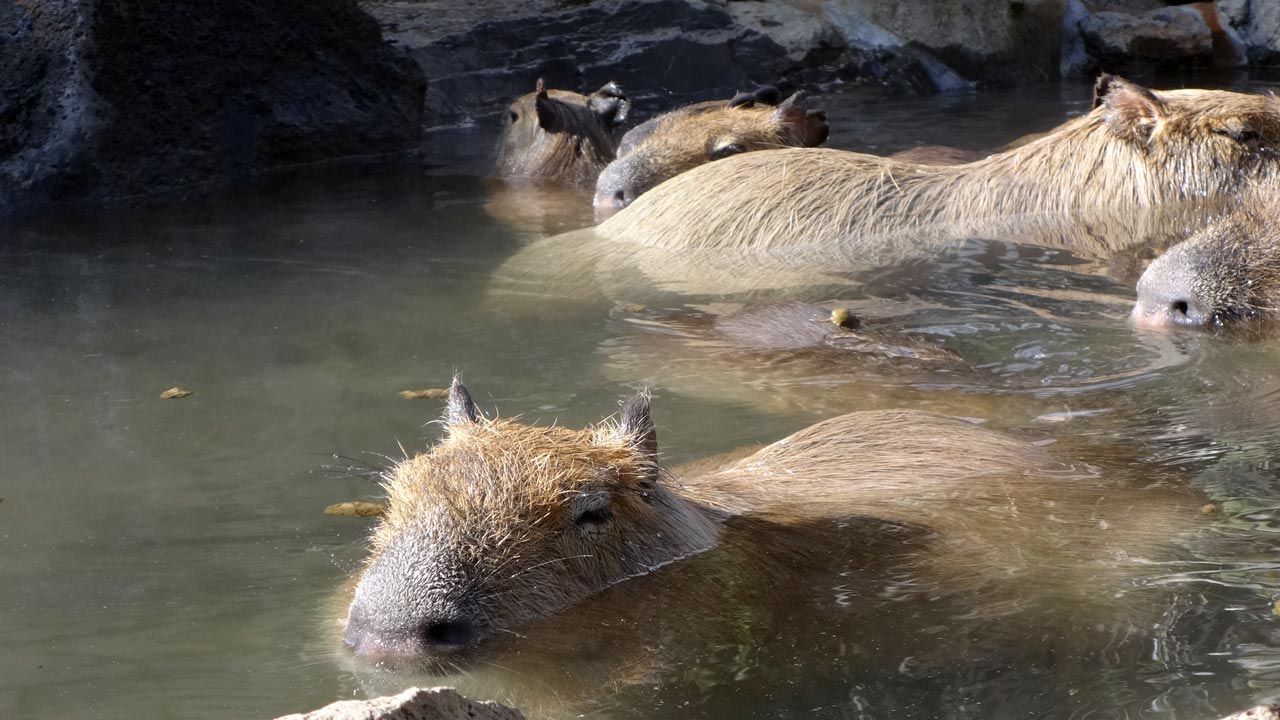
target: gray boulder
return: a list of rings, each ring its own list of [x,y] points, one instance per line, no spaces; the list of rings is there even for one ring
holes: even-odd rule
[[[5,43],[0,58],[0,214],[58,203],[99,203],[251,175],[271,168],[349,156],[402,152],[417,145],[425,80],[416,66],[382,41],[379,27],[350,0],[178,0],[162,3],[139,0],[44,0],[30,3],[0,3],[0,33]]]
[[[429,689],[411,688],[397,695],[364,700],[340,701],[308,713],[282,716],[276,720],[524,720],[524,715],[517,710],[492,702],[480,702],[469,700],[450,688],[435,688]]]
[[[1248,47],[1249,60],[1253,63],[1264,65],[1280,65],[1280,3],[1273,0],[1222,0],[1218,5],[1232,29],[1239,33]]]
[[[1245,43],[1220,14],[1216,6],[1209,4],[1158,8],[1144,12],[1113,10],[1092,11],[1079,0],[1071,0],[1065,10],[1062,71],[1064,75],[1094,75],[1100,70],[1122,73],[1138,73],[1174,69],[1193,69],[1199,67],[1238,67],[1248,62]]]

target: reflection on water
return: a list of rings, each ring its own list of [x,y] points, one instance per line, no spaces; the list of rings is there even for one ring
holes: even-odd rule
[[[1143,256],[1101,260],[1003,242],[965,242],[935,256],[857,270],[755,266],[753,275],[724,271],[731,259],[710,257],[681,269],[638,255],[576,275],[591,293],[564,292],[552,303],[537,278],[510,273],[512,258],[545,242],[539,236],[589,222],[591,213],[494,190],[478,177],[412,167],[344,168],[281,177],[198,199],[174,198],[131,210],[50,214],[0,228],[0,327],[3,458],[0,505],[0,717],[266,717],[369,691],[399,690],[406,678],[356,667],[337,645],[335,593],[359,562],[368,521],[320,514],[329,502],[378,496],[370,474],[437,435],[438,402],[401,400],[399,390],[441,386],[461,370],[484,408],[577,426],[596,419],[630,388],[652,387],[665,458],[672,464],[783,436],[821,417],[853,410],[904,406],[972,417],[1081,451],[1105,441],[1131,458],[1079,468],[1142,489],[1155,477],[1204,493],[1203,530],[1186,536],[1138,514],[1169,535],[1170,553],[1125,571],[1123,612],[1089,616],[1090,603],[1044,596],[1008,616],[980,595],[893,591],[856,560],[864,551],[832,541],[816,549],[814,574],[788,588],[748,582],[730,547],[609,591],[654,599],[625,615],[608,594],[511,640],[499,664],[448,679],[484,692],[527,698],[530,708],[614,717],[1132,717],[1156,714],[1206,718],[1280,696],[1274,600],[1280,596],[1275,435],[1280,426],[1276,344],[1149,335],[1124,322],[1133,291],[1125,276]],[[963,358],[963,369],[942,373],[749,351],[689,334],[669,319],[781,296],[844,305]],[[884,103],[855,92],[827,103],[836,145],[892,150],[962,138],[983,148],[1050,125],[1088,106],[1082,87]],[[159,400],[175,384],[195,391],[185,400]],[[742,285],[706,288],[706,279],[728,275]]]

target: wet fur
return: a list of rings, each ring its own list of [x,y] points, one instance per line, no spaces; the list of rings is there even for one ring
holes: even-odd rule
[[[450,413],[449,436],[429,452],[405,461],[390,474],[388,513],[374,534],[373,553],[355,592],[350,617],[398,638],[412,635],[425,618],[468,616],[481,626],[486,637],[559,612],[617,584],[711,550],[738,527],[762,524],[783,533],[756,547],[751,537],[733,535],[735,552],[774,558],[808,555],[813,548],[806,527],[851,533],[886,562],[916,568],[910,572],[946,593],[992,592],[1013,611],[1037,597],[1058,602],[1065,594],[1085,600],[1114,597],[1115,585],[1133,574],[1126,559],[1164,554],[1171,538],[1197,515],[1194,493],[1158,490],[1155,477],[1142,492],[1117,486],[1086,465],[1062,465],[1042,447],[953,418],[911,411],[859,412],[821,422],[741,458],[665,477],[656,464],[656,440],[645,397],[632,397],[618,419],[579,431]],[[586,529],[574,522],[584,500],[610,509],[610,522]]]
[[[1114,218],[1131,211],[1234,196],[1247,181],[1275,179],[1280,165],[1280,102],[1273,97],[1209,90],[1174,90],[1155,93],[1113,78],[1091,113],[1019,148],[960,166],[925,166],[830,149],[786,149],[768,153],[749,153],[693,169],[664,183],[600,225],[595,232],[604,238],[671,248],[765,249],[804,246],[833,247],[855,245],[866,238],[946,226],[950,235],[981,233],[999,219],[1031,215]]]
[[[600,93],[589,96],[569,91],[540,89],[515,99],[506,112],[494,173],[497,178],[517,179],[580,187],[593,185],[600,171],[614,158],[618,140],[617,124],[619,113],[603,114],[598,110]]]

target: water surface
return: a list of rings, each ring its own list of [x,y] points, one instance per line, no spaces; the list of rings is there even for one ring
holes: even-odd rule
[[[290,173],[192,199],[170,198],[127,210],[56,212],[4,226],[0,254],[0,332],[3,458],[0,493],[0,718],[270,717],[365,693],[398,690],[405,679],[353,667],[333,631],[337,590],[361,559],[368,521],[322,515],[327,503],[379,496],[372,475],[438,436],[439,402],[402,400],[399,390],[442,386],[461,371],[484,410],[577,426],[612,413],[619,395],[651,387],[665,460],[673,464],[779,436],[841,411],[906,406],[964,415],[1064,444],[1117,443],[1142,462],[1098,469],[1138,487],[1155,476],[1201,490],[1216,507],[1192,539],[1179,537],[1168,557],[1125,583],[1154,614],[1120,629],[1078,627],[1067,603],[1004,624],[966,616],[963,597],[941,612],[877,607],[868,617],[900,635],[867,635],[867,617],[844,609],[850,570],[832,556],[832,576],[803,591],[812,605],[796,608],[767,586],[713,602],[670,597],[657,604],[672,613],[633,634],[584,608],[571,629],[551,622],[508,668],[537,667],[542,675],[491,672],[444,680],[602,717],[1078,717],[1210,718],[1278,696],[1274,601],[1280,594],[1274,538],[1280,501],[1272,439],[1280,426],[1278,346],[1135,332],[1124,320],[1133,291],[1095,262],[1004,242],[970,241],[932,258],[879,270],[823,298],[893,321],[898,332],[939,342],[973,367],[958,375],[858,368],[826,374],[669,337],[664,316],[705,307],[709,299],[669,293],[629,311],[623,299],[554,313],[490,291],[489,277],[505,260],[542,235],[589,221],[589,213],[495,208],[494,189],[475,173],[489,142],[481,130],[439,135],[447,150],[423,165],[346,166]],[[1087,85],[892,101],[864,87],[827,98],[835,146],[889,152],[922,143],[989,148],[1088,110]],[[659,576],[624,592],[660,594],[669,584]],[[158,397],[175,384],[195,393],[177,401]],[[713,562],[697,568],[732,575],[732,567]]]

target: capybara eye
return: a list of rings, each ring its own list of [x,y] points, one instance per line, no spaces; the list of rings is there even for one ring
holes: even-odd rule
[[[519,118],[519,114],[515,111],[509,111],[509,121],[513,124],[517,122]]]
[[[613,512],[608,508],[594,508],[581,513],[576,517],[574,521],[577,526],[588,529],[593,529],[601,527],[610,522],[613,516]]]
[[[716,160],[733,155],[742,153],[747,150],[743,145],[736,143],[727,143],[713,148],[710,153],[710,159]]]
[[[1244,143],[1250,143],[1255,142],[1260,139],[1260,135],[1256,130],[1246,127],[1235,127],[1225,126],[1216,128],[1212,131],[1217,134],[1223,135],[1237,142]]]

